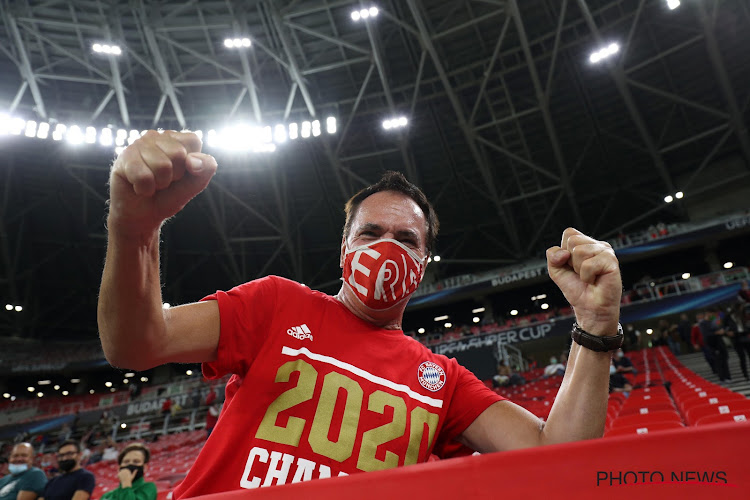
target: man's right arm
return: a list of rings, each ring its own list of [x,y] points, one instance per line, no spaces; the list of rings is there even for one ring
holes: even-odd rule
[[[108,246],[98,305],[98,326],[105,356],[112,365],[124,368],[143,370],[169,362],[202,362],[215,360],[219,337],[219,313],[216,301],[207,301],[164,310],[162,304],[159,265],[159,229],[163,221],[177,213],[195,196],[205,188],[216,170],[216,161],[210,156],[199,152],[202,144],[194,134],[171,132],[159,133],[151,131],[126,149],[114,163],[110,179],[110,211],[108,219]]]

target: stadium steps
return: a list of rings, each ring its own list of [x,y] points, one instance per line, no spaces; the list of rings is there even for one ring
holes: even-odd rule
[[[702,352],[685,354],[676,357],[686,367],[708,381],[713,383],[718,384],[719,380],[718,376],[711,371],[710,367],[706,361]],[[726,387],[733,391],[750,398],[750,382],[745,380],[740,367],[739,358],[733,348],[729,348],[729,358],[728,363],[732,380]]]

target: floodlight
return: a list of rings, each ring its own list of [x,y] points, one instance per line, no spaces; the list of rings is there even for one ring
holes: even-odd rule
[[[49,123],[45,122],[41,122],[38,127],[36,137],[41,139],[45,139],[48,138],[50,126]]]
[[[514,309],[510,311],[510,313],[513,317],[514,316],[518,315],[518,310]]]
[[[85,138],[85,142],[89,144],[92,144],[96,142],[96,130],[93,126],[88,126],[87,128],[86,126]]]
[[[62,390],[62,395],[65,396],[69,395],[69,391],[65,390],[63,392]]]
[[[452,327],[452,323],[450,322],[446,322],[444,325],[445,328],[450,328]]]
[[[233,45],[235,48],[239,48],[242,44],[242,40],[238,38],[236,38],[232,40]]]
[[[367,19],[370,15],[369,10],[367,9],[363,9],[359,12],[361,20],[362,19]]]
[[[337,125],[336,118],[331,116],[326,118],[326,129],[328,134],[335,134],[337,130]]]
[[[671,10],[673,10],[679,7],[681,4],[680,0],[667,0],[667,7]]]
[[[359,11],[353,11],[351,14],[351,16],[352,20],[357,21],[361,20],[360,19],[360,15]]]
[[[112,130],[109,128],[104,128],[101,130],[99,142],[103,146],[111,146],[113,142],[112,134]]]
[[[106,54],[111,54],[112,52],[112,47],[106,44],[102,45],[102,52]]]
[[[98,43],[93,44],[93,47],[92,47],[95,52],[102,52],[102,45]]]
[[[303,121],[301,127],[301,134],[300,134],[302,138],[308,138],[310,137],[311,129],[311,123],[308,121]]]
[[[480,313],[485,312],[486,309],[484,307],[480,307],[472,310],[472,313],[476,314]]]
[[[384,120],[382,123],[383,128],[387,130],[391,129],[392,127],[392,125],[391,120]]]
[[[320,136],[321,132],[321,125],[319,120],[314,120],[312,123],[312,135],[316,137]]]
[[[251,40],[248,38],[243,38],[242,41],[242,46],[245,47],[250,47],[251,45]]]
[[[0,135],[5,135],[9,133],[10,123],[10,116],[6,114],[2,113],[0,113]]]
[[[425,333],[425,329],[424,328],[420,328],[416,331],[420,334],[424,334]]]
[[[545,303],[544,303],[542,304],[541,305],[541,309],[546,310],[549,308],[549,304]]]
[[[9,130],[11,134],[16,135],[20,135],[26,127],[26,123],[23,119],[15,117],[11,119],[10,128]]]
[[[438,322],[441,321],[448,319],[450,317],[447,315],[443,315],[434,318],[434,321]]]
[[[473,317],[472,321],[474,322],[472,323],[478,323],[482,320],[478,317]]]
[[[14,308],[15,311],[17,312],[21,312],[23,309],[23,307],[19,305],[16,305]]]
[[[287,137],[286,132],[286,127],[282,124],[277,124],[274,128],[274,142],[278,143],[282,143],[286,141]]]
[[[73,125],[67,130],[66,139],[70,144],[77,145],[82,143],[84,139],[83,133],[81,131],[80,127],[76,125]]]
[[[53,140],[59,141],[62,140],[67,130],[66,124],[58,123],[56,126],[54,131],[52,135]]]
[[[664,201],[667,203],[670,203],[674,201],[674,198],[670,195],[668,195],[664,197]]]
[[[112,54],[117,55],[121,55],[122,52],[120,47],[115,45],[116,46],[112,46]]]
[[[731,269],[734,265],[734,263],[730,261],[731,262],[725,262],[723,265],[724,268],[727,269]]]
[[[441,261],[441,257],[438,255],[437,255],[433,257],[433,259],[435,262],[439,262]]]
[[[36,131],[37,125],[36,121],[30,120],[26,122],[25,133],[24,135],[27,137],[33,137],[36,135]]]
[[[233,42],[232,39],[225,39],[224,42],[225,47],[230,48],[234,47],[233,46]]]
[[[373,6],[374,7],[370,7],[369,12],[370,17],[376,17],[379,13],[379,12],[378,8]]]
[[[7,311],[12,311],[13,309],[13,305],[9,304],[5,304],[7,305],[5,307]]]
[[[683,273],[681,277],[682,277],[683,280],[686,280],[690,278],[691,276],[691,274],[686,272],[687,273]]]
[[[299,128],[297,123],[290,123],[289,126],[289,139],[294,140],[298,138],[299,134]]]
[[[684,193],[680,191],[679,191],[675,194],[675,198],[678,199],[682,199],[684,197]]]

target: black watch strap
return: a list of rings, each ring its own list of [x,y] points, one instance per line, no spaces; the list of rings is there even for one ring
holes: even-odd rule
[[[622,346],[624,337],[622,326],[618,322],[618,330],[616,335],[612,336],[597,336],[590,334],[584,330],[575,321],[571,333],[572,340],[584,347],[597,352],[605,352],[617,350]]]

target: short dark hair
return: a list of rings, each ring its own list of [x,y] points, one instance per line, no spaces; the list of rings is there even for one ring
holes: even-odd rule
[[[118,464],[121,464],[124,458],[129,452],[134,451],[139,451],[143,453],[144,457],[144,464],[148,463],[150,459],[150,451],[144,444],[140,443],[132,443],[127,446],[119,453],[118,458]]]
[[[405,176],[399,172],[391,171],[386,171],[378,182],[363,189],[347,201],[345,208],[346,220],[343,231],[344,239],[349,235],[354,218],[361,203],[370,196],[381,191],[392,191],[404,194],[416,202],[423,212],[427,223],[426,248],[428,252],[433,248],[439,228],[439,222],[434,209],[421,189],[407,180]]]
[[[71,445],[75,447],[76,448],[76,452],[80,452],[81,451],[80,444],[77,440],[68,439],[59,444],[57,450],[58,451],[64,447],[67,446]]]

